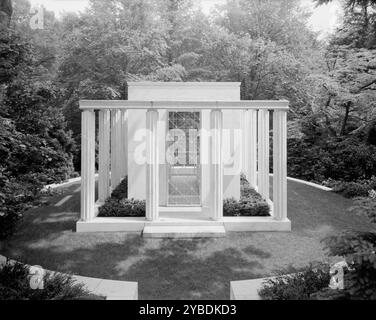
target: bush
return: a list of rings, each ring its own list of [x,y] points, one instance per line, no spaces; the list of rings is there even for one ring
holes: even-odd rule
[[[338,290],[328,288],[329,278],[328,268],[316,270],[309,266],[304,273],[289,277],[279,277],[275,280],[268,280],[264,288],[259,293],[263,299],[271,299],[275,300],[288,299],[307,299],[330,300],[376,300],[376,232],[345,232],[337,236],[333,236],[325,239],[326,247],[329,251],[329,255],[334,257],[343,256],[348,266],[347,270],[344,270],[344,289]],[[355,213],[367,216],[372,223],[376,223],[376,193],[374,190],[367,199],[364,197],[355,199],[354,206],[349,210]]]
[[[241,200],[236,200],[235,198],[225,199],[223,205],[223,212],[224,216],[270,216],[270,210],[269,206],[259,193],[258,193],[252,188],[250,186],[244,175],[241,175]]]
[[[374,230],[369,232],[345,232],[337,236],[330,237],[325,240],[326,246],[331,256],[343,256],[349,267],[348,273],[347,271],[344,276],[345,284],[345,288],[343,292],[344,297],[348,297],[353,299],[376,300],[376,233]],[[354,205],[349,211],[357,214],[367,216],[371,223],[376,223],[376,192],[371,192],[369,197],[355,198]],[[331,292],[325,292],[325,296],[330,298]]]
[[[320,265],[314,268],[312,265],[292,275],[285,275],[266,280],[263,284],[262,288],[259,292],[260,297],[264,300],[310,300],[312,295],[318,291],[327,287],[328,287],[330,281],[329,266],[325,265]]]
[[[367,180],[359,180],[355,182],[347,182],[343,181],[335,182],[330,183],[332,184],[333,191],[339,193],[348,198],[361,197],[367,197],[370,191],[372,190],[376,190],[376,178],[374,175],[371,179]]]
[[[44,277],[44,289],[38,290],[34,290],[30,288],[29,268],[23,264],[17,263],[11,263],[7,262],[0,270],[0,300],[65,300],[102,299],[104,298],[96,296],[85,290],[83,284],[76,284],[74,279],[68,275],[47,272]]]
[[[146,200],[124,199],[119,200],[119,199],[110,198],[106,200],[104,205],[99,208],[99,212],[98,216],[101,217],[145,217],[146,213]]]
[[[365,143],[355,138],[329,138],[327,137],[319,142],[305,138],[301,139],[293,138],[288,139],[288,175],[294,177],[310,181],[321,182],[328,179],[347,181],[356,181],[362,179],[369,179],[376,174],[376,147]]]
[[[333,192],[339,193],[343,195],[344,197],[349,198],[367,196],[369,190],[368,186],[360,183],[354,182],[340,182],[336,184],[335,184],[333,188]]]
[[[268,204],[264,200],[260,201],[252,198],[246,199],[237,200],[233,198],[225,199],[223,205],[223,212],[224,216],[270,216],[270,209]]]
[[[98,216],[101,217],[145,217],[146,213],[146,201],[144,200],[127,199],[127,177],[125,177],[118,186],[112,193],[110,198],[99,208]]]
[[[17,181],[14,179],[9,179],[0,172],[0,239],[4,239],[12,234],[15,230],[18,222],[22,217],[24,211],[31,207],[39,197],[42,186],[37,180],[34,182],[21,181]]]
[[[124,199],[128,197],[128,181],[127,177],[125,177],[118,186],[115,190],[114,189],[111,195],[111,198],[119,200]]]
[[[372,223],[376,224],[376,191],[372,191],[369,193],[369,197],[364,197],[356,198],[354,201],[354,205],[348,210],[351,212],[358,215],[362,215],[368,217]]]

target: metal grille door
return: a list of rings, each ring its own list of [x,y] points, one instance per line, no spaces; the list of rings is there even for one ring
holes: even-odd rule
[[[201,178],[200,155],[200,139],[199,135],[200,125],[200,112],[169,112],[168,117],[168,137],[166,145],[167,147],[167,165],[168,197],[167,205],[171,206],[196,206],[201,205]]]

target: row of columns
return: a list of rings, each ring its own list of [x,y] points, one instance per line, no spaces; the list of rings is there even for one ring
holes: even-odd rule
[[[128,156],[127,143],[127,110],[114,109],[114,110],[99,110],[99,136],[99,167],[98,196],[99,202],[104,202],[109,196],[111,192],[127,174],[127,160]],[[251,109],[246,112],[246,120],[248,124],[245,136],[247,144],[246,170],[248,179],[252,187],[257,187],[259,192],[265,199],[269,199],[269,111],[265,109],[255,110]],[[287,171],[286,167],[287,157],[287,110],[274,110],[273,116],[273,217],[278,220],[283,220],[287,218]],[[95,195],[95,110],[83,110],[82,115],[82,142],[81,165],[82,184],[81,191],[81,217],[85,222],[95,217],[94,209]],[[146,112],[147,139],[146,144],[147,169],[146,174],[146,218],[151,221],[158,219],[159,196],[158,131],[158,110],[151,109]],[[210,118],[212,137],[210,146],[211,154],[211,170],[210,179],[212,195],[212,220],[221,220],[223,216],[223,148],[222,143],[223,115],[221,109],[213,109]]]
[[[269,155],[270,145],[269,110],[265,109],[255,110],[251,109],[246,111],[244,115],[247,122],[243,127],[245,131],[244,137],[245,141],[244,171],[251,186],[256,189],[261,194],[263,198],[268,200],[270,197],[269,190],[270,168],[269,163],[270,153]],[[283,220],[287,218],[287,138],[287,110],[273,110],[273,217],[278,220]]]
[[[127,174],[128,154],[127,146],[128,142],[127,134],[128,130],[127,110],[107,110],[98,111],[98,200],[101,204],[110,196],[111,191],[115,189]],[[83,110],[82,115],[81,158],[81,218],[85,221],[93,219],[95,215],[94,207],[95,201],[95,114],[94,110]]]

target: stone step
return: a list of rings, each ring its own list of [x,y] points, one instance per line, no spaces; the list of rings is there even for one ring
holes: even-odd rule
[[[145,225],[143,232],[143,237],[148,238],[207,238],[224,237],[226,233],[225,229],[223,225],[207,226],[167,226]]]
[[[191,227],[200,227],[209,226],[207,227],[224,226],[223,222],[219,221],[210,220],[209,218],[205,219],[195,219],[173,218],[160,218],[159,220],[150,222],[145,222],[145,226],[151,226],[160,227],[164,226],[169,227],[167,226],[174,227],[172,226]]]

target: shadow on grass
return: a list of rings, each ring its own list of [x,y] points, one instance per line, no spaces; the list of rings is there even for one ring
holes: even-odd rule
[[[27,246],[26,243],[18,243],[16,251],[10,250],[12,256],[19,254],[24,258],[23,262],[41,265],[45,268],[87,276],[118,280],[135,281],[139,282],[139,299],[229,299],[229,284],[232,280],[256,278],[261,275],[255,271],[263,268],[259,258],[269,255],[260,250],[250,259],[241,250],[230,248],[214,252],[202,252],[201,247],[207,242],[216,240],[147,240],[135,235],[127,235],[121,242],[112,242],[98,243],[88,248],[71,248],[66,251],[62,242],[57,246],[44,243],[39,248]],[[87,245],[87,240],[83,245]]]
[[[292,222],[293,231],[287,234],[281,233],[256,233],[233,235],[220,239],[164,240],[141,238],[138,234],[112,233],[79,234],[75,232],[75,224],[79,217],[79,192],[74,193],[72,198],[61,206],[55,204],[67,194],[60,195],[53,198],[50,206],[33,209],[28,212],[17,233],[0,247],[0,253],[26,263],[40,265],[48,269],[77,274],[85,276],[139,282],[139,299],[229,299],[229,281],[257,278],[263,276],[269,264],[281,266],[281,262],[291,262],[284,257],[289,253],[295,259],[291,263],[310,255],[310,251],[318,255],[311,243],[315,244],[325,236],[347,228],[363,229],[369,225],[364,219],[347,214],[346,209],[351,205],[351,201],[340,196],[295,183],[289,182],[288,207],[288,215]],[[300,245],[300,239],[310,246],[296,257],[295,252]],[[282,255],[272,249],[276,247],[283,247]],[[70,191],[77,189],[77,186],[72,186]],[[287,246],[280,245],[281,241]]]

